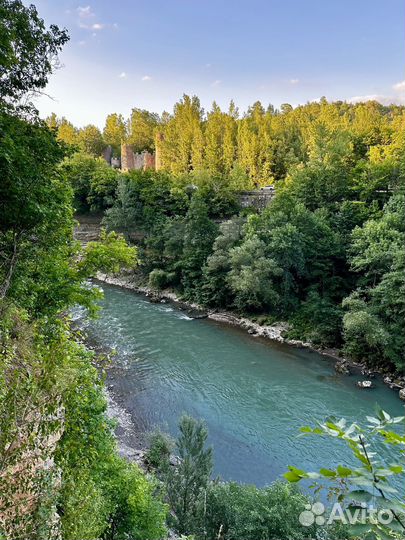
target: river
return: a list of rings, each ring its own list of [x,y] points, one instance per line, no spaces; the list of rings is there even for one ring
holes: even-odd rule
[[[313,436],[298,437],[300,426],[309,425],[330,415],[364,422],[366,415],[372,415],[376,403],[394,416],[404,414],[404,406],[396,394],[376,379],[376,389],[362,390],[355,387],[359,376],[336,375],[331,360],[315,352],[299,349],[250,336],[242,330],[206,319],[193,320],[173,305],[150,303],[142,296],[124,289],[103,285],[105,295],[99,320],[88,321],[81,312],[76,314],[91,337],[103,346],[115,348],[117,352],[114,362],[119,376],[114,380],[125,408],[137,423],[147,430],[158,426],[176,435],[179,416],[184,412],[205,420],[209,430],[209,442],[213,445],[215,454],[215,473],[227,480],[235,480],[262,486],[276,479],[291,465],[309,470],[345,463],[348,454],[343,444]]]

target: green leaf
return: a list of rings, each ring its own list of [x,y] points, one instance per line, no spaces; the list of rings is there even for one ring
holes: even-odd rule
[[[290,482],[297,482],[301,480],[301,479],[305,477],[309,477],[308,473],[293,466],[289,466],[289,472],[285,473],[283,476]]]
[[[323,468],[319,471],[321,475],[325,477],[329,477],[333,478],[336,477],[336,472],[332,470],[324,468]]]
[[[402,474],[400,473],[404,472],[404,467],[399,465],[393,465],[389,467],[389,470],[393,472],[395,474]]]
[[[290,482],[299,482],[301,479],[301,477],[295,474],[295,473],[291,471],[283,474],[284,478],[288,480]]]
[[[346,467],[339,465],[338,464],[337,471],[338,475],[341,477],[347,477],[352,475],[353,473],[354,472],[350,469]]]

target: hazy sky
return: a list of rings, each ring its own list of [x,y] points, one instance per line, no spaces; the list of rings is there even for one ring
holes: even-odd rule
[[[32,0],[47,24],[54,23],[67,28],[71,38],[61,55],[62,67],[51,78],[46,91],[53,99],[42,97],[37,104],[43,117],[53,111],[80,126],[91,123],[102,127],[107,113],[120,112],[127,117],[132,107],[145,108],[156,112],[171,111],[175,102],[185,93],[198,95],[204,107],[208,109],[214,99],[225,108],[233,98],[242,111],[257,99],[278,106],[285,101],[295,105],[325,96],[329,99],[355,100],[376,98],[383,102],[405,103],[405,2],[401,0],[111,0],[96,0],[80,3],[69,0]]]

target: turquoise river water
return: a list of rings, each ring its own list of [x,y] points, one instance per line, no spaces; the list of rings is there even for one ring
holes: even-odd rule
[[[145,430],[159,426],[175,435],[179,417],[183,412],[205,420],[209,429],[209,438],[215,453],[215,473],[226,479],[265,485],[280,476],[290,464],[309,470],[345,462],[349,456],[343,445],[314,436],[298,437],[300,427],[332,415],[362,422],[366,415],[373,415],[375,402],[394,416],[404,414],[404,407],[397,394],[378,381],[374,390],[359,390],[355,382],[362,377],[337,375],[330,359],[316,353],[252,337],[241,330],[206,319],[193,320],[174,306],[166,304],[152,304],[143,297],[124,289],[103,285],[105,295],[99,320],[81,319],[90,336],[106,347],[116,348],[117,354],[114,361],[120,374],[115,383],[124,399],[124,407]]]

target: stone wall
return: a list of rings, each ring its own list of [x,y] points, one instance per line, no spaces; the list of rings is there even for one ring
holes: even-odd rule
[[[108,164],[111,164],[112,154],[112,149],[111,145],[108,145],[104,150],[102,156]]]
[[[243,209],[244,208],[251,207],[255,208],[259,211],[262,211],[271,201],[275,195],[275,189],[273,185],[267,186],[260,189],[249,191],[244,191],[239,193],[239,201]]]
[[[131,145],[125,144],[121,144],[121,171],[155,169],[155,155],[145,150],[145,151],[138,153],[134,153],[132,149]]]
[[[124,171],[135,169],[135,156],[133,151],[130,145],[126,144],[121,144],[121,169]]]
[[[155,169],[155,155],[148,152],[145,152],[144,155],[144,159],[143,166],[144,170],[151,169]]]

